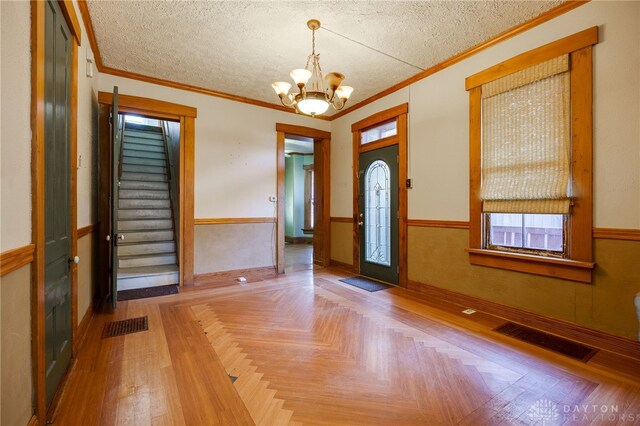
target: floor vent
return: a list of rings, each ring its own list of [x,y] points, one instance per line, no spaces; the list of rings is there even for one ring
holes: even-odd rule
[[[148,330],[148,316],[139,317],[130,319],[106,323],[103,329],[102,338],[106,338],[119,336],[139,332]]]
[[[585,362],[589,361],[599,350],[572,341],[510,322],[509,322],[494,329],[494,331],[543,348],[548,349],[557,353]]]
[[[229,374],[229,377],[232,383],[234,383],[238,378],[239,377],[235,376]]]

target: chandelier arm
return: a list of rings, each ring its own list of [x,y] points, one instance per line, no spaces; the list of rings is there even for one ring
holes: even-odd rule
[[[294,100],[289,96],[291,95],[280,95],[279,97],[281,101],[282,104],[286,107],[294,107],[296,104],[295,100]]]

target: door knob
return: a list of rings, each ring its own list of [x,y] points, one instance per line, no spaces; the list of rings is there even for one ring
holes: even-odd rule
[[[117,239],[121,241],[125,239],[125,235],[123,234],[119,234],[117,238]]]
[[[357,224],[359,225],[357,226],[363,226],[364,224],[364,222],[363,221],[359,221]]]
[[[80,259],[79,256],[74,256],[73,258],[69,258],[69,262],[71,263],[72,262],[75,264],[79,264]]]
[[[106,237],[106,241],[110,241],[111,239],[111,235],[107,235]]]

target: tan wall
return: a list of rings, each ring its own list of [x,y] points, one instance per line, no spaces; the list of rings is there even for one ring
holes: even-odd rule
[[[593,285],[492,268],[470,265],[465,249],[468,245],[468,230],[416,227],[409,227],[408,240],[409,245],[408,262],[409,279],[544,315],[572,322],[636,340],[638,327],[633,299],[640,281],[640,243],[632,241],[608,240],[595,240],[594,249],[596,264]]]
[[[194,274],[200,274],[240,269],[270,266],[275,266],[275,223],[244,223],[242,224],[228,224],[196,225],[194,233]]]
[[[331,259],[340,262],[351,265],[353,262],[353,223],[335,222],[331,222]]]
[[[0,363],[2,367],[0,375],[0,404],[2,408],[0,420],[1,425],[26,425],[32,415],[31,402],[32,389],[31,356],[30,294],[30,264],[25,266],[7,274],[0,278],[0,325]]]
[[[77,323],[79,324],[88,312],[95,293],[96,264],[95,253],[95,233],[91,233],[83,237],[78,240],[78,255],[80,258],[80,262],[78,266],[78,286],[77,309]]]

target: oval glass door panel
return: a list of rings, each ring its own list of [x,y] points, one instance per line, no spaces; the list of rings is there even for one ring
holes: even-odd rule
[[[390,170],[388,164],[382,160],[375,160],[367,169],[365,173],[365,215],[366,219],[365,228],[365,261],[387,266],[391,266],[391,203]]]

